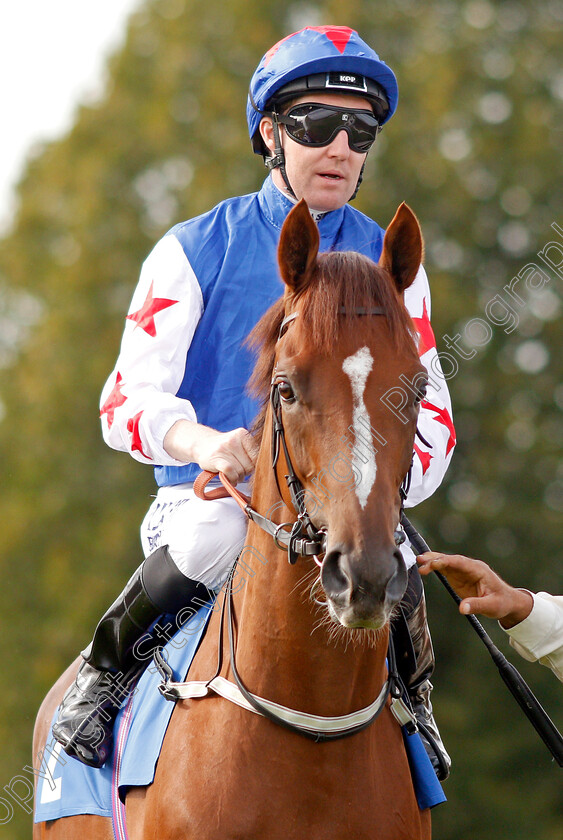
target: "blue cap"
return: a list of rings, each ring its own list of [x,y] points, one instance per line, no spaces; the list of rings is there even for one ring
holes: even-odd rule
[[[318,27],[307,27],[286,37],[273,46],[262,58],[251,80],[247,106],[247,117],[249,132],[255,152],[263,151],[257,129],[264,113],[272,102],[302,95],[310,91],[335,91],[351,93],[362,96],[374,103],[374,109],[382,124],[389,120],[396,110],[398,98],[398,87],[395,74],[359,36],[352,28],[339,26],[322,26]]]

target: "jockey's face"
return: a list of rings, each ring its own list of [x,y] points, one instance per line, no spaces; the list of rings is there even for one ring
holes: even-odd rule
[[[306,146],[296,142],[285,132],[284,127],[280,126],[281,142],[285,153],[286,171],[290,183],[298,199],[305,198],[310,208],[324,213],[342,206],[353,196],[366,154],[353,151],[349,148],[348,135],[345,130],[339,131],[329,145],[318,147]],[[369,101],[360,96],[337,93],[320,93],[308,94],[292,102],[292,106],[299,104],[312,102],[354,109],[372,110]],[[275,145],[271,120],[267,117],[262,120],[260,128],[265,144],[272,153]],[[272,173],[273,182],[284,192],[288,191],[279,168],[275,168]]]

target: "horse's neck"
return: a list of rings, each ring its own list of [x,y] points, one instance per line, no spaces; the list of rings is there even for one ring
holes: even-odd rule
[[[378,694],[386,677],[385,663],[387,631],[381,630],[375,646],[351,640],[344,629],[330,624],[323,608],[316,606],[310,597],[311,586],[319,571],[311,559],[299,559],[295,566],[288,564],[287,555],[274,545],[273,538],[251,523],[236,579],[239,590],[235,598],[237,621],[236,659],[239,671],[248,688],[256,694],[300,710],[323,715],[339,715],[369,705]],[[272,480],[256,488],[253,497],[263,513],[280,501]],[[278,521],[288,521],[295,518],[286,508]]]

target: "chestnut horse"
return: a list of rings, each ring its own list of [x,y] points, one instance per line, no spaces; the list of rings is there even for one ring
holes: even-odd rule
[[[253,695],[320,719],[350,715],[373,704],[386,682],[389,618],[406,587],[406,569],[396,543],[402,484],[410,469],[419,400],[413,395],[402,420],[380,399],[404,374],[412,383],[426,376],[415,347],[414,328],[403,302],[403,292],[413,281],[423,256],[419,223],[406,205],[401,205],[387,231],[379,264],[353,252],[318,254],[320,236],[303,200],[290,213],[282,229],[278,257],[286,294],[256,326],[250,341],[260,349],[252,387],[265,398],[257,429],[261,441],[250,506],[266,519],[249,522],[244,570],[239,565],[232,596],[231,633],[237,673]],[[419,840],[431,838],[430,813],[417,805],[401,731],[384,693],[378,718],[347,738],[304,737],[213,693],[203,698],[178,700],[168,727],[152,785],[131,789],[126,798],[127,824],[130,840],[344,840]],[[220,610],[214,610],[204,639],[190,669],[190,680],[207,681],[216,673],[219,648],[223,651],[221,676],[236,680],[226,632],[221,634]],[[67,817],[35,826],[34,838],[108,840],[113,837],[110,819],[85,815]],[[40,712],[36,729],[35,754],[45,742],[48,723],[73,673],[69,670],[49,695]],[[281,525],[277,543],[291,542],[290,564],[263,525],[296,522],[296,509],[302,514],[295,527]]]

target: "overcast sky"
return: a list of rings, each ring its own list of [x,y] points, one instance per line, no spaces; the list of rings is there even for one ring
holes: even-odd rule
[[[0,152],[0,230],[7,228],[12,211],[12,189],[20,176],[28,153],[37,141],[59,137],[70,127],[76,104],[100,90],[105,59],[121,43],[129,13],[141,4],[141,0],[98,0],[94,3],[83,3],[76,0],[19,0],[4,5],[0,30],[1,111]]]

